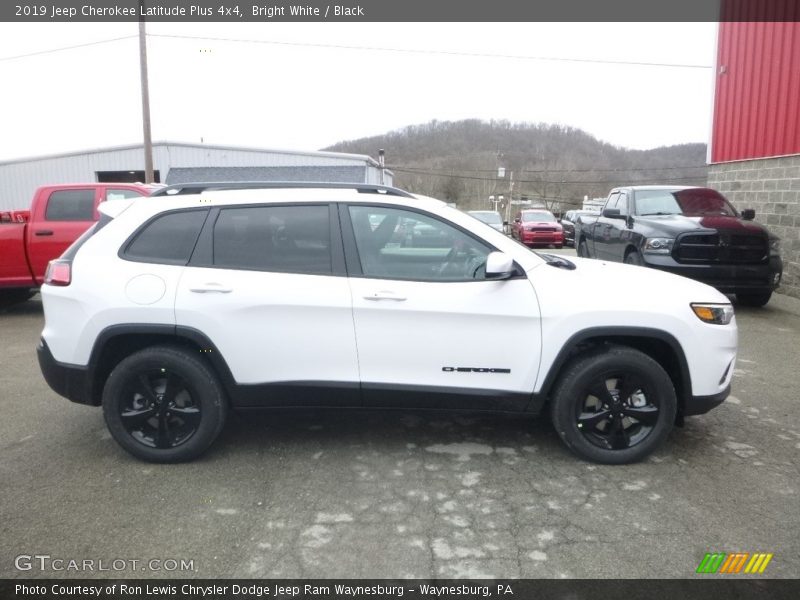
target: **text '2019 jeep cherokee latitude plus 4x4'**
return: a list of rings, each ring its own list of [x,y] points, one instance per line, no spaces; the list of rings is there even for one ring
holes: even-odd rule
[[[609,464],[639,460],[655,449],[682,416],[704,413],[723,401],[729,391],[737,349],[737,331],[730,302],[712,287],[675,275],[628,266],[534,253],[470,216],[438,201],[379,186],[251,184],[248,190],[209,185],[157,192],[160,197],[103,204],[101,220],[50,267],[42,292],[46,322],[38,352],[43,375],[56,392],[76,402],[102,406],[109,430],[118,443],[140,459],[165,462],[188,460],[201,454],[219,434],[228,410],[287,406],[441,408],[536,414],[546,406],[563,441],[580,457]],[[626,282],[624,295],[596,293],[611,282]]]

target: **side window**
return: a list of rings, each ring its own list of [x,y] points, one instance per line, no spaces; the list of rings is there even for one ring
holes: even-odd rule
[[[186,265],[190,257],[207,214],[207,210],[191,210],[164,214],[156,218],[143,228],[128,245],[124,253],[125,258],[146,262]]]
[[[349,210],[363,274],[368,277],[430,281],[468,281],[484,278],[485,262],[491,248],[459,230],[437,219],[415,212],[387,207],[351,206]]]
[[[607,209],[615,208],[619,208],[618,204],[619,198],[619,193],[613,193],[609,198],[604,208],[609,208]]]
[[[124,189],[107,189],[106,194],[106,200],[108,201],[142,197],[143,194],[134,190]]]
[[[619,208],[621,215],[626,216],[629,214],[628,207],[628,197],[626,193],[621,193],[617,204],[617,208]]]
[[[45,213],[45,219],[49,221],[93,221],[95,209],[95,189],[81,189],[79,190],[66,190],[54,191],[49,197]]]
[[[238,208],[229,208],[221,210],[213,230],[213,264],[220,267],[312,274],[331,274],[332,262],[329,207],[325,205],[303,205],[299,206],[262,206]]]

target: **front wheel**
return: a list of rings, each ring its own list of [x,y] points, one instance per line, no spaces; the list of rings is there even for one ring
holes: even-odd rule
[[[624,259],[624,263],[637,266],[644,266],[644,262],[641,256],[637,250],[632,250],[626,255]]]
[[[649,356],[637,350],[622,346],[608,346],[579,356],[570,363],[561,376],[552,397],[551,410],[552,421],[563,442],[576,454],[586,460],[607,464],[625,464],[641,460],[662,444],[672,428],[677,413],[677,401],[673,383],[662,367]]]
[[[166,346],[145,348],[124,359],[114,368],[105,384],[102,401],[104,416],[111,435],[128,452],[140,459],[152,462],[171,463],[192,460],[204,452],[218,436],[224,424],[227,411],[227,403],[217,378],[203,361],[188,350]]]
[[[737,293],[736,296],[737,303],[743,306],[754,307],[762,307],[766,305],[771,298],[772,292],[768,290],[767,292],[747,293]]]

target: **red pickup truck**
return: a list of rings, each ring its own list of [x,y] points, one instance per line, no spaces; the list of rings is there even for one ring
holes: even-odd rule
[[[41,284],[49,261],[59,256],[87,229],[98,219],[97,207],[100,202],[148,195],[162,186],[122,183],[90,183],[86,184],[62,184],[39,187],[36,191],[29,211],[0,211],[0,309],[28,299]]]

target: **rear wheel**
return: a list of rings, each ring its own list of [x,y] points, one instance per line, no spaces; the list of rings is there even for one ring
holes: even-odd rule
[[[0,310],[2,310],[26,301],[34,295],[36,292],[26,288],[24,289],[14,289],[0,290]]]
[[[645,353],[618,345],[596,350],[578,357],[570,363],[560,378],[552,398],[551,415],[553,423],[563,442],[575,453],[583,459],[606,464],[624,464],[641,460],[655,450],[665,439],[674,424],[677,408],[677,401],[673,383],[662,367]]]
[[[185,349],[160,346],[145,349],[126,358],[113,369],[105,385],[103,393],[103,412],[110,433],[123,448],[138,458],[148,461],[170,463],[191,460],[203,453],[219,435],[225,421],[227,406],[221,386],[213,373],[203,361]]]
[[[768,290],[767,292],[747,293],[737,293],[736,296],[737,303],[743,306],[756,307],[762,307],[766,305],[771,298],[772,292]]]
[[[585,240],[581,239],[579,243],[577,253],[579,257],[589,258],[588,247]]]

